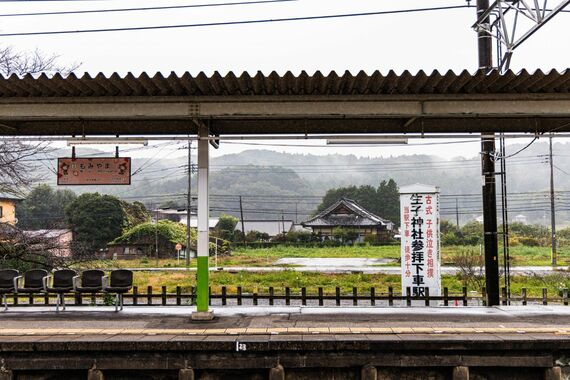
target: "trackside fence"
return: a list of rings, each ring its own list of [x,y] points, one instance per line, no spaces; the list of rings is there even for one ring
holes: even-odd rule
[[[460,293],[450,293],[447,287],[443,289],[442,295],[438,296],[430,295],[428,291],[424,296],[413,296],[409,287],[404,294],[395,292],[391,286],[385,292],[378,292],[374,286],[365,292],[356,288],[348,289],[335,288],[332,292],[321,287],[317,288],[317,292],[309,293],[305,287],[297,288],[284,287],[277,290],[273,287],[269,287],[263,292],[243,292],[241,287],[234,288],[232,293],[226,287],[222,286],[219,292],[212,292],[210,287],[210,304],[216,306],[271,306],[275,305],[288,306],[380,306],[384,307],[439,306],[486,306],[485,287],[481,293],[468,292],[465,286]],[[125,306],[182,306],[195,305],[196,295],[194,287],[183,289],[178,285],[173,292],[168,292],[166,285],[157,290],[150,285],[143,290],[136,286],[130,292],[124,295]],[[508,295],[506,289],[502,288],[501,305],[544,305],[555,304],[568,305],[568,289],[564,289],[554,296],[549,296],[547,289],[543,288],[541,297],[527,297],[527,289],[523,288],[520,295]],[[56,305],[56,295],[42,293],[31,295],[19,293],[8,295],[8,307],[23,306]],[[105,293],[87,294],[71,293],[65,296],[67,305],[113,305],[114,295]]]

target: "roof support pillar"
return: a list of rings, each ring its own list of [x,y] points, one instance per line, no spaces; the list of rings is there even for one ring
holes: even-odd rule
[[[192,314],[192,319],[197,320],[208,320],[213,318],[213,314],[209,312],[209,226],[209,142],[208,138],[209,134],[208,127],[198,121],[198,215],[197,254],[197,312]]]
[[[499,279],[498,246],[497,230],[495,168],[494,158],[495,150],[495,142],[494,133],[489,133],[481,135],[482,185],[483,209],[485,268],[485,272],[487,291],[487,306],[494,306],[499,305]],[[479,69],[488,72],[493,69],[492,58],[492,37],[483,31],[479,31],[478,36],[478,57]],[[485,13],[489,7],[489,0],[477,0],[477,14],[479,20],[481,15]],[[489,17],[488,16],[483,22],[489,23]]]

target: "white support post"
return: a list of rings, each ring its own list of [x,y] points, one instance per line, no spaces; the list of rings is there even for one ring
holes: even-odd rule
[[[209,187],[208,183],[209,167],[209,142],[208,140],[209,132],[207,127],[199,122],[198,145],[198,225],[197,250],[197,312],[192,314],[192,319],[197,320],[208,320],[213,318],[213,314],[209,310],[209,228]]]

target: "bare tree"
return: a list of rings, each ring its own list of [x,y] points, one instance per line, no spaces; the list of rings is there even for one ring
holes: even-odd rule
[[[471,249],[462,249],[453,259],[459,270],[459,276],[464,286],[472,288],[476,290],[480,290],[485,286],[484,267],[484,262],[483,257],[473,250]]]
[[[23,231],[12,225],[0,223],[0,267],[17,267],[23,269],[28,266],[37,267],[53,267],[62,266],[65,262],[69,262],[69,258],[61,254],[63,247],[59,238],[48,233],[31,233],[27,231]],[[39,167],[51,149],[48,144],[41,142],[36,143],[14,139],[0,139],[0,192],[15,195],[23,195],[27,189],[42,178]],[[38,50],[31,52],[20,52],[9,46],[0,49],[0,75],[7,77],[12,75],[23,76],[29,74],[36,76],[44,73],[50,76],[58,72],[65,76],[80,66],[78,64],[63,66],[57,62],[59,56],[46,54]],[[13,134],[10,127],[0,124],[0,137],[3,133]]]
[[[44,143],[32,143],[12,139],[8,140],[0,140],[0,193],[21,194],[32,184],[40,180],[38,168],[42,160],[50,150],[48,145]],[[46,54],[39,50],[32,52],[24,52],[18,51],[11,46],[0,48],[0,75],[7,77],[11,75],[23,76],[29,74],[36,76],[44,73],[50,76],[57,72],[65,76],[78,68],[81,64],[75,64],[64,66],[58,63],[59,56]],[[8,127],[0,124],[0,136]]]
[[[81,64],[75,63],[71,65],[63,66],[58,63],[59,55],[48,55],[37,49],[32,52],[23,52],[15,50],[11,45],[0,49],[0,74],[6,77],[14,74],[20,76],[30,74],[35,76],[44,73],[48,75],[52,75],[56,73],[66,76],[70,73],[78,68]]]
[[[65,241],[61,238],[65,232],[56,230],[27,231],[23,231],[7,223],[0,223],[0,268],[7,267],[22,269],[26,269],[29,267],[44,267],[49,268],[60,267],[64,267],[74,262],[78,262],[82,260],[83,254],[76,252],[71,257],[71,242]]]
[[[34,183],[40,180],[41,176],[37,170],[40,160],[45,159],[50,149],[45,143],[27,143],[16,140],[4,140],[0,142],[0,193],[5,193],[15,195],[20,195]]]

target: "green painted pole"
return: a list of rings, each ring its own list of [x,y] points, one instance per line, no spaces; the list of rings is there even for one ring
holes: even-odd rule
[[[198,220],[197,253],[197,313],[209,312],[209,264],[209,196],[208,192],[209,150],[209,143],[207,139],[198,139]],[[199,128],[199,138],[208,137],[208,129],[203,126]]]
[[[198,257],[197,260],[197,312],[207,312],[209,305],[209,268],[208,257]]]

